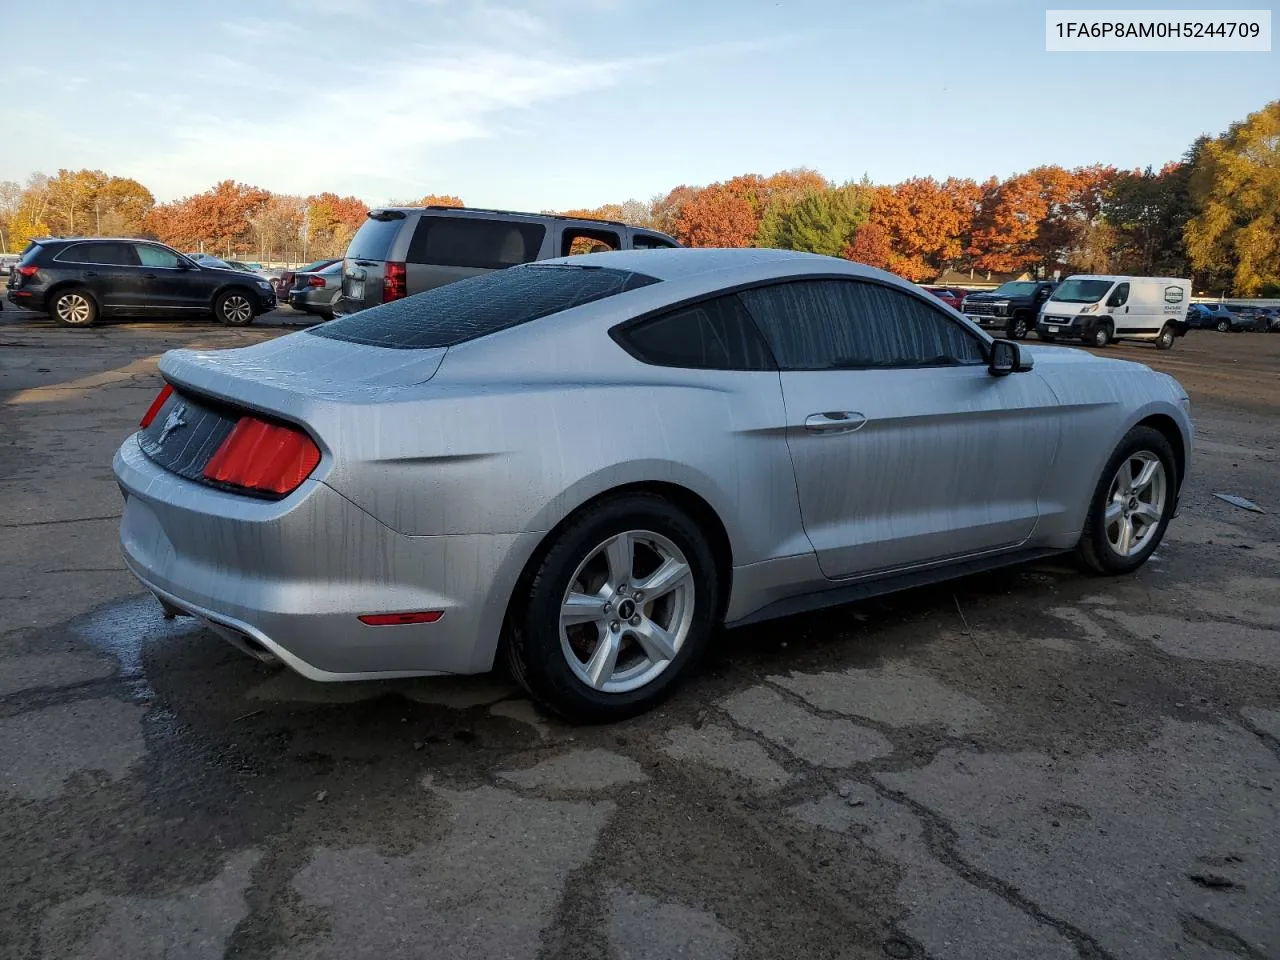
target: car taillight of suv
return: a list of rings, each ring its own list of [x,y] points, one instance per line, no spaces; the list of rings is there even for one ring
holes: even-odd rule
[[[390,302],[407,296],[407,268],[405,262],[386,262],[384,270],[382,303]]]

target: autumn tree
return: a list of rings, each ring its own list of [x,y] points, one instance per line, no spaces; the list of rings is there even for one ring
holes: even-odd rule
[[[874,189],[865,184],[850,183],[836,188],[810,189],[798,200],[786,205],[774,204],[769,210],[758,231],[760,244],[765,246],[805,251],[832,256],[842,256],[854,242],[859,228],[868,220]]]
[[[1199,271],[1229,273],[1236,295],[1254,295],[1263,287],[1280,283],[1280,101],[1273,101],[1204,145],[1190,177],[1191,194],[1200,211],[1185,225],[1186,246],[1193,266]]]
[[[461,198],[451,195],[446,195],[428,194],[415,204],[417,206],[433,206],[457,208],[462,208],[466,205]]]
[[[681,206],[674,233],[682,244],[693,247],[746,247],[752,245],[757,233],[757,219],[751,203],[747,197],[723,184],[714,184],[701,190]]]
[[[364,201],[352,196],[343,197],[327,192],[307,198],[304,227],[307,232],[307,252],[313,256],[339,256],[343,254],[355,233],[367,218],[368,206]]]
[[[891,233],[883,224],[873,219],[864,224],[858,229],[853,242],[842,253],[843,257],[875,268],[892,271],[896,254]]]
[[[1110,247],[1112,268],[1122,274],[1187,276],[1189,265],[1183,234],[1187,222],[1194,213],[1189,187],[1194,161],[1203,145],[1203,139],[1189,149],[1187,161],[1167,163],[1158,173],[1150,167],[1140,171],[1129,171],[1118,173],[1108,188],[1104,217],[1112,232]]]
[[[266,203],[249,217],[260,260],[281,258],[291,261],[301,259],[301,234],[307,203],[306,199],[300,196],[272,194]]]
[[[650,219],[649,226],[656,230],[673,236],[677,234],[680,215],[685,205],[700,193],[699,188],[683,185],[679,185],[666,194],[653,197],[650,202]]]
[[[212,252],[227,256],[253,249],[254,241],[252,221],[272,197],[268,191],[230,180],[217,183],[210,191],[156,207],[147,216],[144,226],[162,241],[181,248],[205,246]]]
[[[136,180],[112,176],[98,170],[70,171],[63,169],[55,177],[33,176],[26,190],[28,219],[45,223],[50,230],[61,236],[100,235],[135,235],[142,230],[144,217],[154,205],[154,198],[149,190]]]

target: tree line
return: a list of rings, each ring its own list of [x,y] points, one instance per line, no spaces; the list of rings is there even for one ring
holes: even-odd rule
[[[1108,166],[1042,166],[1001,179],[915,178],[887,186],[863,180],[836,184],[809,168],[794,169],[767,175],[745,174],[704,186],[681,185],[646,202],[635,200],[561,213],[660,229],[690,246],[783,247],[854,259],[920,283],[953,269],[984,278],[996,274],[1107,273],[1192,276],[1197,291],[1248,296],[1280,296],[1280,101],[1274,101],[1216,136],[1196,138],[1181,158],[1158,169],[1121,170]],[[153,237],[183,249],[244,258],[299,260],[342,255],[369,206],[360,198],[323,193],[307,197],[280,194],[227,180],[202,193],[162,205],[137,181],[88,170],[59,172],[53,177],[37,173],[24,185],[0,182],[0,246],[17,252],[34,236],[104,234]],[[459,197],[430,194],[408,203],[463,206]]]

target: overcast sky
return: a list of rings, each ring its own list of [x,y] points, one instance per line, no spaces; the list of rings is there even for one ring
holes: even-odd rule
[[[862,176],[889,183],[914,175],[1002,176],[1043,163],[1154,166],[1178,157],[1196,134],[1219,132],[1280,93],[1280,54],[1051,54],[1044,51],[1044,4],[1003,0],[892,0],[886,3],[699,0],[262,0],[73,2],[6,4],[0,30],[5,46],[7,95],[0,125],[0,179],[24,180],[33,171],[88,167],[139,179],[163,201],[203,190],[227,177],[281,192],[332,190],[376,204],[433,192],[459,194],[470,205],[532,209],[592,206],[748,173],[810,165],[836,181]]]

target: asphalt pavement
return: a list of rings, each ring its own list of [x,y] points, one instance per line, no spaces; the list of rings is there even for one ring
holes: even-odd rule
[[[166,348],[239,346],[281,334],[288,309],[241,330],[200,323],[118,323],[71,331],[5,309],[0,327],[0,958],[617,958],[933,958],[941,960],[1280,958],[1280,335],[1194,332],[1168,353],[1122,344],[1105,351],[1173,371],[1191,390],[1199,439],[1182,513],[1148,566],[1128,579],[1090,579],[1064,559],[723,634],[704,668],[663,709],[619,726],[576,728],[546,718],[500,676],[322,686],[247,658],[187,619],[167,620],[121,565],[116,539],[121,502],[110,457],[157,391],[157,359]],[[1231,507],[1214,493],[1248,497],[1263,513]]]

